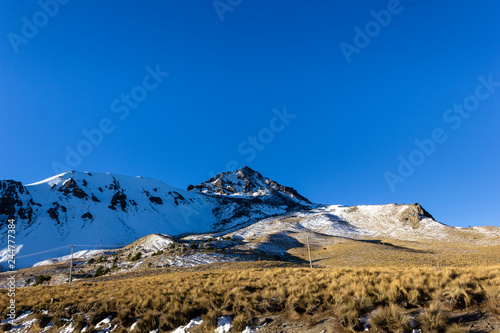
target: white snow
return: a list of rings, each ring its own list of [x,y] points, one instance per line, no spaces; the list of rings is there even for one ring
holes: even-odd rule
[[[23,222],[23,228],[15,235],[19,250],[16,259],[16,268],[24,268],[34,264],[43,265],[63,260],[69,255],[68,245],[92,245],[76,247],[83,256],[91,250],[99,250],[127,245],[144,236],[152,234],[175,235],[197,234],[225,230],[232,230],[267,216],[287,213],[288,207],[284,205],[278,206],[271,201],[249,205],[246,213],[242,215],[241,208],[247,204],[243,201],[233,202],[229,200],[222,205],[218,198],[193,191],[185,191],[153,179],[102,173],[76,172],[66,172],[26,186],[23,194],[18,194],[25,207],[29,206],[33,211],[31,223]],[[155,251],[169,245],[169,240],[155,235],[152,240],[144,245],[144,251]],[[257,195],[272,196],[271,186],[263,176],[256,177],[255,182],[262,189],[257,191]],[[4,266],[8,257],[7,248],[0,248],[0,265]],[[233,173],[226,176],[232,182],[239,182],[238,177]],[[237,192],[246,200],[251,200],[247,193]],[[74,183],[81,191],[76,197],[74,191]],[[122,211],[121,200],[125,203]]]
[[[14,327],[9,330],[9,332],[16,333],[26,333],[30,331],[30,330],[37,320],[37,319],[34,318],[26,321],[27,317],[31,315],[31,312],[27,311],[13,320],[8,319],[6,320],[2,320],[2,323],[10,322],[13,326]]]
[[[187,330],[195,326],[200,325],[204,322],[203,321],[200,316],[196,318],[191,320],[190,321],[187,325],[178,327],[177,329],[172,332],[173,333],[187,333]]]
[[[112,318],[112,316],[109,316],[98,323],[97,323],[95,328],[100,332],[105,333],[105,332],[109,332],[112,326],[110,323]]]
[[[16,240],[18,245],[23,245],[17,256],[16,267],[23,268],[47,259],[63,257],[69,254],[68,249],[57,249],[63,246],[83,244],[94,245],[90,247],[79,247],[78,250],[91,250],[100,249],[98,245],[102,245],[101,249],[108,248],[107,245],[127,245],[144,236],[155,233],[179,234],[211,231],[214,224],[218,220],[212,212],[216,204],[215,200],[204,195],[179,189],[157,180],[99,173],[68,172],[25,186],[29,193],[24,192],[20,197],[26,203],[31,199],[40,206],[32,204],[33,214],[32,224],[24,223],[22,231],[17,229]],[[62,185],[74,179],[78,187],[88,196],[82,199],[75,197],[73,193],[66,194],[67,189]],[[116,204],[114,209],[109,208],[112,198],[123,193],[126,197],[126,211],[122,211],[120,204]],[[50,207],[57,211],[59,223],[48,215]],[[0,248],[0,262],[5,262],[7,258],[6,248]],[[151,197],[161,198],[162,204],[158,204],[152,201]],[[54,250],[49,253],[33,254],[50,250]],[[92,217],[82,218],[89,212]],[[94,196],[98,201],[91,200]]]
[[[390,204],[388,205],[354,206],[350,207],[335,205],[320,207],[313,209],[266,218],[247,227],[238,230],[231,234],[233,238],[252,241],[267,235],[289,232],[296,233],[313,232],[330,236],[353,238],[380,237],[386,237],[409,240],[433,240],[452,241],[456,238],[449,236],[454,232],[472,232],[492,239],[496,238],[497,244],[500,230],[490,227],[481,227],[462,229],[447,226],[430,218],[423,218],[418,224],[418,228],[414,228],[411,224],[402,223],[402,216],[412,205],[400,205]],[[273,243],[268,245],[272,247]]]
[[[180,254],[164,256],[155,257],[155,261],[152,263],[156,267],[192,267],[214,263],[231,262],[238,261],[242,260],[237,256],[228,254],[210,253],[196,252],[191,254]],[[132,271],[138,268],[140,264],[137,264],[125,267],[124,271]]]
[[[84,258],[90,258],[100,253],[106,252],[106,250],[81,250],[83,251],[78,251],[73,253],[73,259]],[[53,258],[38,262],[33,265],[33,267],[47,265],[53,264],[62,261],[70,260],[71,258],[71,254],[60,257],[54,258]]]
[[[7,248],[1,249],[0,250],[0,262],[5,262],[11,259],[13,253],[9,251],[8,246]],[[15,258],[22,248],[24,246],[21,244],[16,246],[15,245],[14,258]]]
[[[213,331],[216,333],[225,333],[230,331],[232,327],[232,318],[229,316],[223,316],[217,319],[217,328]]]
[[[153,252],[166,249],[167,247],[176,242],[169,235],[163,234],[152,234],[142,238],[135,243],[137,250],[141,250],[144,252]]]

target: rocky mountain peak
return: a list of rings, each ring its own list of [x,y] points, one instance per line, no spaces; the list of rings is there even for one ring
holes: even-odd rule
[[[432,215],[424,209],[421,205],[417,203],[413,203],[412,205],[404,205],[408,207],[401,213],[400,219],[404,224],[408,224],[414,228],[418,228],[422,220],[426,218],[434,219]]]
[[[268,178],[263,176],[258,172],[246,166],[238,170],[223,172],[198,185],[190,185],[187,190],[206,194],[232,196],[249,197],[254,197],[280,195],[286,196],[300,202],[310,204],[309,200],[301,195],[292,187],[284,186]]]

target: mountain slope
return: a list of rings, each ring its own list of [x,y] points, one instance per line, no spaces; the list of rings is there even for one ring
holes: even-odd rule
[[[245,197],[268,197],[279,196],[285,199],[291,200],[301,204],[307,205],[312,203],[308,199],[300,195],[296,190],[291,187],[284,186],[268,178],[264,177],[258,172],[246,166],[241,169],[234,172],[224,172],[209,180],[198,185],[190,185],[187,190],[200,193],[218,195]]]
[[[120,176],[111,174],[67,172],[36,183],[24,186],[18,181],[0,181],[0,218],[5,221],[9,218],[16,219],[19,250],[18,260],[20,267],[42,260],[40,256],[27,257],[23,256],[72,244],[97,245],[128,244],[143,236],[154,233],[166,233],[172,235],[228,230],[236,230],[262,218],[306,208],[305,201],[298,200],[279,191],[260,196],[216,196],[206,193],[178,189],[160,181],[139,177]],[[5,248],[0,251],[0,262],[5,261],[8,255]],[[62,249],[49,255],[56,256],[67,253],[68,249]],[[2,223],[1,228],[5,229],[6,225]]]
[[[473,243],[479,245],[500,245],[500,227],[485,227],[459,228],[446,225],[434,220],[430,214],[417,203],[410,205],[403,204],[346,206],[331,205],[287,214],[277,217],[270,217],[232,233],[233,238],[248,241],[252,241],[264,236],[286,232],[300,233],[305,232],[312,232],[330,236],[358,239],[374,238],[383,239],[388,238],[421,242],[432,241],[466,243]]]
[[[12,180],[0,181],[0,220],[7,222],[10,217],[16,219],[17,267],[21,268],[49,258],[64,256],[69,253],[68,245],[84,245],[76,250],[103,248],[108,245],[120,245],[129,244],[144,236],[151,234],[169,234],[175,239],[189,235],[204,233],[231,234],[233,238],[249,242],[265,239],[269,242],[274,239],[279,240],[287,239],[294,243],[290,236],[295,233],[306,231],[324,235],[351,238],[389,238],[416,241],[437,241],[470,242],[480,244],[500,244],[500,227],[456,228],[439,223],[419,205],[340,206],[336,205],[324,206],[313,204],[291,187],[284,186],[263,176],[250,168],[245,167],[234,172],[225,172],[198,185],[190,185],[187,191],[173,187],[163,182],[147,178],[122,176],[112,174],[67,172],[27,186]],[[7,245],[0,249],[0,266],[7,260]],[[1,223],[0,231],[5,231],[7,224]]]

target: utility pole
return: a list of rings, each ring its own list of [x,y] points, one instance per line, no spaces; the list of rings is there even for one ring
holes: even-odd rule
[[[72,273],[73,257],[73,253],[74,245],[71,245],[71,252],[70,263],[69,280],[69,285],[71,285],[72,279]]]
[[[309,232],[307,235],[307,244],[309,256],[310,266],[311,270],[313,268],[312,265],[312,261],[310,248],[309,239]]]

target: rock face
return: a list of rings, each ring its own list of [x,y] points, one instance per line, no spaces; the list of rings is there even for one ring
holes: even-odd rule
[[[407,206],[409,207],[401,213],[400,217],[400,221],[404,224],[410,225],[414,229],[418,228],[420,223],[422,219],[427,218],[434,219],[432,215],[425,210],[420,204],[416,203]]]
[[[18,218],[22,220],[27,220],[28,223],[33,221],[33,207],[40,206],[39,204],[35,203],[31,197],[29,192],[20,182],[12,180],[0,180],[0,219],[2,216],[5,222],[9,219],[13,219]]]
[[[223,172],[201,184],[188,186],[188,191],[203,194],[212,197],[217,203],[217,207],[212,211],[219,221],[215,224],[214,229],[219,231],[229,227],[232,229],[243,227],[247,225],[248,217],[252,217],[253,220],[295,211],[307,209],[316,206],[291,187],[284,186],[263,176],[258,172],[246,166],[241,169],[233,172]]]
[[[207,181],[197,185],[189,185],[187,190],[207,194],[247,197],[260,197],[278,195],[288,197],[298,203],[305,204],[312,204],[309,200],[304,197],[291,187],[284,186],[274,181],[262,176],[259,172],[255,171],[247,166],[234,172],[224,172],[219,174],[214,178],[212,178]]]
[[[24,194],[25,190],[21,183],[11,180],[7,180],[3,181],[0,181],[0,215],[4,215],[8,218],[14,218],[16,211],[16,207],[22,206],[23,202],[20,197],[20,194]]]
[[[88,195],[81,189],[73,178],[69,178],[61,187],[59,187],[58,191],[63,193],[67,195],[71,194],[75,196],[77,198],[83,199],[88,197]],[[87,183],[85,179],[82,181],[83,185],[83,186],[87,186]]]

